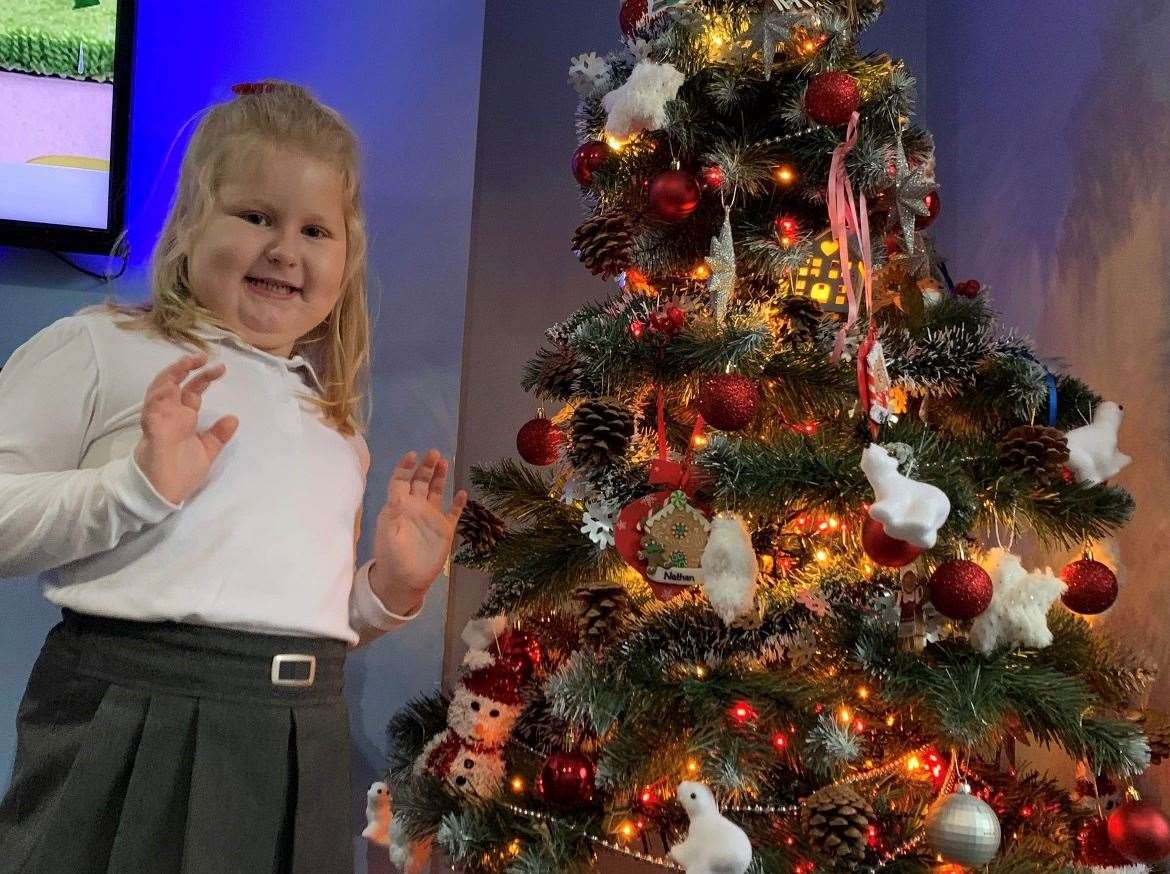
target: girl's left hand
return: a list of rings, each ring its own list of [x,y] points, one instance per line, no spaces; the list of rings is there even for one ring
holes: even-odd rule
[[[447,512],[443,508],[443,493],[449,464],[436,449],[430,449],[420,464],[416,464],[416,454],[413,450],[402,457],[389,480],[387,499],[377,518],[374,552],[375,563],[370,572],[371,587],[391,611],[404,614],[416,608],[444,566],[451,549],[457,523],[469,497],[464,489],[457,492]]]

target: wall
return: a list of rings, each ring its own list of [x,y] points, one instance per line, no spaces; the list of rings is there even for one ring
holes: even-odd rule
[[[347,117],[362,138],[366,157],[364,201],[369,215],[374,333],[373,419],[369,439],[373,460],[359,558],[364,561],[393,462],[407,449],[435,446],[450,458],[455,446],[484,5],[482,0],[406,0],[390,5],[374,0],[344,3],[344,14],[322,14],[321,4],[307,0],[255,0],[247,4],[208,0],[199,4],[141,3],[134,88],[129,217],[135,264],[118,286],[119,296],[139,300],[146,294],[142,266],[169,202],[181,149],[164,160],[179,128],[203,105],[230,97],[231,84],[271,76],[303,82]],[[365,871],[364,790],[383,766],[386,721],[411,695],[433,688],[439,680],[446,595],[441,581],[418,621],[354,654],[347,675],[354,737],[354,831],[360,870]],[[102,299],[107,290],[44,253],[0,248],[0,362],[40,327]],[[58,618],[30,579],[0,584],[0,786],[7,783],[13,757],[15,709],[44,634]],[[383,851],[369,870],[387,870]]]

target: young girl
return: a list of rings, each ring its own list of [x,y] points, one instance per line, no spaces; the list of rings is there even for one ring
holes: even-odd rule
[[[414,617],[444,564],[467,494],[442,507],[448,464],[433,448],[420,460],[408,452],[394,470],[377,524],[373,561],[353,571],[368,457],[358,405],[368,368],[365,253],[355,136],[341,119],[298,86],[269,82],[246,86],[202,118],[184,158],[175,201],[154,253],[152,303],[138,310],[109,303],[54,322],[19,348],[0,372],[0,577],[44,571],[44,595],[64,611],[35,664],[18,716],[18,748],[11,785],[0,806],[0,874],[271,872],[346,874],[353,870],[348,721],[342,686],[345,651]]]

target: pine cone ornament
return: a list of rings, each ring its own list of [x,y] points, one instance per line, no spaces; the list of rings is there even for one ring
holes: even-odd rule
[[[811,342],[816,340],[823,315],[823,311],[816,301],[803,297],[794,296],[783,299],[780,305],[780,315],[785,323],[785,337],[793,342]]]
[[[606,216],[602,215],[588,219],[577,228],[572,240],[572,249],[585,266],[593,273],[607,280],[614,278],[632,264],[632,227],[628,219],[622,215]]]
[[[505,532],[505,522],[483,504],[475,500],[468,500],[457,526],[457,531],[471,555],[477,558],[487,558],[494,552],[498,542]]]
[[[1170,716],[1155,710],[1135,711],[1126,714],[1127,719],[1139,727],[1149,743],[1151,765],[1157,765],[1170,758]]]
[[[1000,443],[1000,459],[1008,469],[1033,476],[1044,481],[1058,478],[1069,458],[1069,450],[1065,434],[1058,429],[1041,426],[1025,426],[1014,427],[1004,435]]]
[[[578,382],[580,375],[580,366],[575,353],[571,349],[559,348],[544,354],[536,390],[540,396],[566,400],[570,399],[578,389]]]
[[[569,457],[575,467],[588,468],[603,468],[626,452],[634,432],[634,418],[630,410],[623,405],[602,399],[583,401],[573,413],[570,424],[573,444]]]
[[[870,824],[877,820],[873,809],[857,792],[847,785],[824,787],[805,800],[802,809],[802,825],[810,844],[831,861],[830,870],[853,870],[865,861]]]
[[[578,625],[582,640],[589,645],[600,647],[611,640],[622,617],[629,609],[629,597],[624,587],[620,585],[603,585],[595,587],[582,587],[575,592],[575,598],[582,607],[578,615]]]

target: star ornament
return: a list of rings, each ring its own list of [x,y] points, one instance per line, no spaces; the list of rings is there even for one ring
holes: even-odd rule
[[[745,35],[748,41],[741,46],[740,57],[745,60],[757,51],[761,53],[766,80],[770,80],[772,72],[772,65],[778,46],[792,39],[792,30],[799,26],[816,26],[820,20],[808,6],[806,0],[773,0]]]
[[[926,205],[925,198],[935,187],[926,176],[926,168],[922,165],[910,170],[903,145],[900,136],[895,147],[894,159],[895,179],[894,183],[895,209],[898,223],[909,254],[913,254],[916,231],[915,225],[917,218],[929,215],[929,210]]]
[[[999,548],[991,549],[982,563],[992,578],[994,589],[993,599],[988,609],[974,620],[970,632],[971,645],[987,655],[1000,646],[1033,648],[1037,649],[1049,646],[1054,638],[1046,622],[1049,610],[1066,589],[1065,583],[1053,575],[1050,569],[1026,571],[1019,557]]]
[[[716,322],[722,322],[726,311],[727,303],[733,293],[737,277],[736,262],[730,217],[730,209],[726,209],[724,222],[718,235],[712,238],[710,253],[705,261],[711,272],[708,282],[708,287],[711,297],[711,307],[715,314]]]

